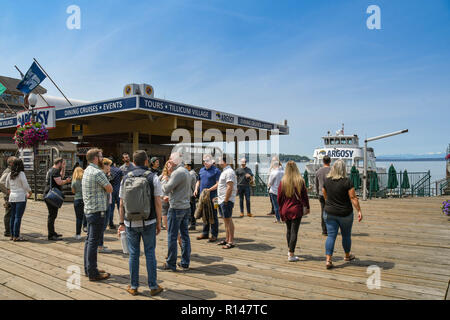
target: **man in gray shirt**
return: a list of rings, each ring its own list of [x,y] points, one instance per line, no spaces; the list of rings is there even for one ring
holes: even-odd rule
[[[162,267],[162,270],[169,270],[176,271],[177,249],[177,241],[178,233],[180,233],[182,242],[182,255],[181,262],[177,265],[185,271],[189,270],[191,246],[188,229],[191,213],[190,207],[191,185],[191,176],[187,170],[183,165],[180,153],[176,152],[171,154],[169,161],[169,166],[173,171],[167,183],[162,187],[162,191],[169,194],[169,199],[170,207],[168,213],[168,256],[166,262]]]
[[[319,196],[319,200],[321,205],[321,219],[322,231],[322,235],[327,236],[327,231],[325,222],[323,217],[323,213],[325,204],[325,201],[322,190],[326,177],[330,171],[330,166],[331,160],[329,156],[324,156],[323,158],[323,162],[324,166],[317,170],[315,178],[315,184],[316,192]]]

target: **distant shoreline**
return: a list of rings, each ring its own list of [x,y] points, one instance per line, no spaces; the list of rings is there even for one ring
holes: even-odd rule
[[[432,158],[428,158],[410,159],[391,159],[387,158],[379,159],[377,157],[376,161],[384,162],[388,162],[390,161],[395,162],[414,161],[418,162],[423,161],[444,161],[445,163],[446,159],[444,158],[440,159]]]

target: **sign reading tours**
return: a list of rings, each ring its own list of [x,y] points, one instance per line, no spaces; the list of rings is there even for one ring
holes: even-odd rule
[[[186,105],[184,105],[168,101],[159,100],[147,98],[140,97],[139,107],[143,109],[172,114],[183,116],[196,118],[208,120],[211,120],[211,110],[204,109]]]
[[[51,129],[56,127],[55,107],[44,107],[40,108],[35,108],[36,121],[44,125],[47,129]],[[31,121],[32,115],[32,111],[23,111],[25,112],[18,113],[17,116],[16,124],[20,124],[22,127],[26,123]]]

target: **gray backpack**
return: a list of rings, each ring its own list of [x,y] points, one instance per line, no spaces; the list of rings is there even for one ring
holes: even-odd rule
[[[132,172],[128,173],[123,185],[123,192],[124,196],[123,199],[125,215],[125,219],[129,221],[144,220],[149,219],[151,212],[151,203],[152,187],[147,179],[152,173],[151,171],[147,171],[140,175],[136,175]]]

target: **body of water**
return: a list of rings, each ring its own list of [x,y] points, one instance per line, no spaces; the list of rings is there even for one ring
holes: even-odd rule
[[[445,178],[446,172],[446,161],[377,161],[377,166],[381,167],[385,167],[387,172],[392,163],[397,172],[406,170],[409,172],[427,172],[429,169],[431,176],[431,181],[433,182],[437,180]],[[296,163],[302,174],[305,170],[307,162],[298,162]],[[266,173],[268,170],[269,164],[260,164],[259,169],[261,173]],[[255,166],[248,165],[253,171]]]

